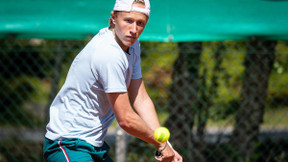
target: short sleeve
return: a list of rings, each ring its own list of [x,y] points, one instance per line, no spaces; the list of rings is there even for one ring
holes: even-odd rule
[[[105,93],[122,92],[127,92],[127,89],[125,79],[125,67],[122,67],[126,65],[119,64],[107,63],[108,64],[103,64],[103,65],[100,70],[101,70],[100,75],[100,82],[102,83]]]
[[[128,62],[120,55],[116,55],[106,54],[106,57],[101,57],[93,58],[91,70],[98,75],[94,75],[97,76],[96,80],[100,83],[105,93],[127,92],[127,86],[125,80],[126,71],[128,67]]]
[[[134,49],[133,50],[134,57],[133,70],[132,79],[138,79],[142,78],[141,65],[141,53],[139,41],[137,41],[133,46]]]

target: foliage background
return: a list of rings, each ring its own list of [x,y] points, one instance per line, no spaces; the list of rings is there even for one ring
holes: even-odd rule
[[[0,95],[1,99],[0,106],[0,125],[1,129],[0,138],[0,161],[42,161],[42,147],[47,119],[49,105],[64,81],[70,65],[73,59],[89,40],[62,40],[24,39],[1,39],[0,62],[1,73],[0,78]],[[220,42],[204,42],[199,65],[199,81],[203,82],[204,87],[211,87],[213,76],[217,74],[217,86],[215,90],[217,95],[213,95],[206,91],[208,98],[213,104],[208,106],[209,110],[204,136],[206,140],[205,149],[201,152],[206,155],[208,161],[218,161],[229,155],[233,155],[232,159],[240,159],[228,143],[223,142],[225,136],[230,134],[235,122],[235,115],[241,102],[240,95],[245,67],[243,63],[246,53],[246,41],[222,41]],[[271,74],[269,78],[268,95],[266,101],[264,119],[260,131],[261,143],[255,144],[257,148],[250,160],[258,161],[261,156],[269,157],[270,161],[287,161],[287,138],[288,92],[287,84],[288,78],[288,47],[287,42],[278,41],[275,50],[276,56]],[[148,91],[156,106],[162,124],[166,123],[172,113],[169,109],[170,88],[172,83],[173,66],[181,51],[176,43],[142,42],[142,73]],[[129,136],[128,145],[127,161],[149,161],[153,159],[154,147]],[[115,159],[115,138],[113,129],[118,125],[114,124],[111,129],[112,135],[107,139],[112,145],[111,156]],[[215,72],[216,54],[219,46],[223,46],[220,56],[222,60],[218,68]],[[196,119],[194,125],[198,125],[201,120],[196,116],[190,115]],[[180,148],[181,153],[186,154],[191,150]],[[190,127],[197,134],[197,127]],[[203,99],[203,103],[208,102]],[[201,111],[196,108],[196,112]],[[187,122],[183,119],[182,123]],[[173,143],[179,148],[177,144]]]

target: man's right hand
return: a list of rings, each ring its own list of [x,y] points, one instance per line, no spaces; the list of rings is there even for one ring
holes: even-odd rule
[[[172,148],[168,145],[166,144],[163,145],[158,148],[158,150],[161,150],[163,151],[160,151],[161,155],[160,156],[156,156],[155,154],[155,159],[160,162],[172,162],[174,159],[175,154]],[[164,150],[162,150],[164,146],[165,147],[166,146],[164,145],[167,145],[166,148]]]

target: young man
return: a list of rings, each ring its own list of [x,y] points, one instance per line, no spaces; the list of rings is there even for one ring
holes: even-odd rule
[[[166,143],[159,143],[153,137],[154,130],[160,126],[153,103],[147,93],[142,79],[140,63],[140,48],[138,39],[145,27],[149,17],[150,11],[150,5],[149,0],[116,0],[115,6],[111,14],[110,23],[110,27],[102,29],[86,46],[77,56],[74,60],[69,70],[65,83],[55,98],[50,108],[50,120],[47,126],[47,131],[44,146],[44,157],[46,161],[113,161],[107,154],[109,147],[104,141],[107,130],[113,121],[115,117],[121,127],[130,134],[156,146],[157,150],[161,152],[162,156],[154,158],[159,161],[182,161],[182,157]]]

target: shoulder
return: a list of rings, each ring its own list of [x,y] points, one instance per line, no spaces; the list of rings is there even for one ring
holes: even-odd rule
[[[134,49],[140,50],[140,44],[138,39],[131,47],[136,48]]]
[[[106,58],[111,58],[109,59],[120,57],[123,52],[123,51],[116,42],[112,33],[108,28],[105,28],[101,30],[100,31],[89,43],[91,48],[89,49],[93,51],[93,53],[92,57],[94,58],[96,57],[97,59]]]
[[[141,52],[139,40],[137,40],[131,47],[133,51],[134,54],[138,56],[140,56]]]
[[[95,50],[91,56],[91,64],[96,67],[100,66],[101,67],[113,65],[125,65],[127,64],[127,60],[125,55],[123,51],[116,46],[112,44],[106,43],[102,43],[97,45],[100,47],[95,48]]]

